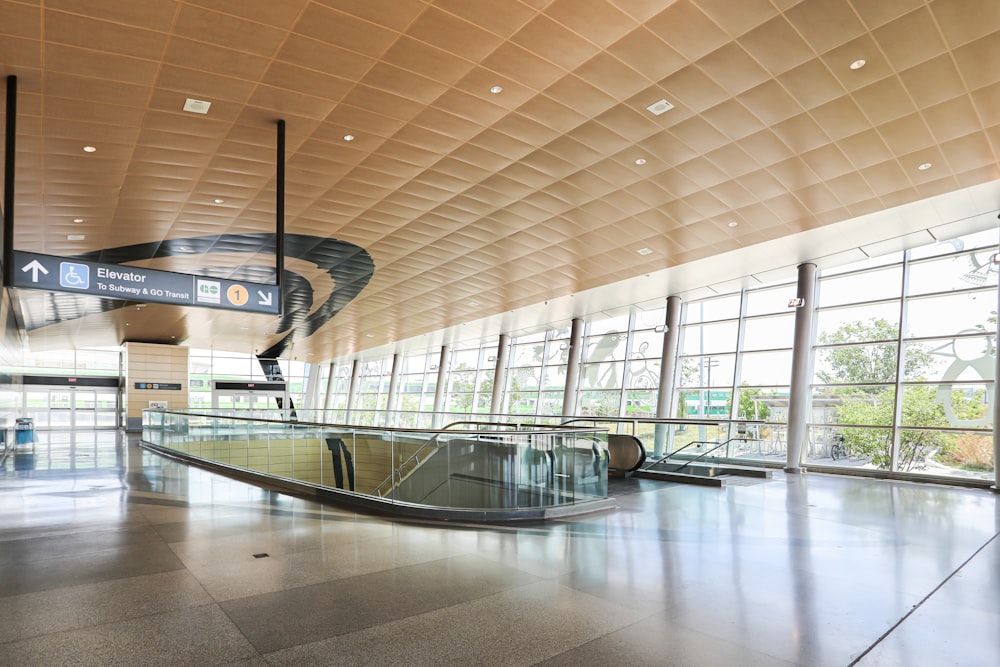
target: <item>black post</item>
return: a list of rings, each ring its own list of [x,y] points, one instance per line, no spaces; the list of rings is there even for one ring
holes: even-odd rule
[[[9,75],[6,80],[6,115],[4,181],[2,254],[3,268],[3,284],[10,287],[13,283],[13,270],[14,206],[15,161],[16,127],[17,76],[13,75]]]
[[[285,250],[284,210],[285,200],[285,122],[282,118],[277,121],[276,192],[276,284],[278,288],[279,308],[279,315],[284,316],[284,296],[282,292]]]

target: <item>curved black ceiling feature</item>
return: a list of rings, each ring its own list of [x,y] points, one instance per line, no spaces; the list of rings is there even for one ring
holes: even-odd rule
[[[292,271],[284,270],[282,284],[283,314],[279,317],[274,334],[288,334],[262,355],[277,358],[288,346],[293,338],[308,337],[329,321],[364,289],[374,273],[375,265],[369,253],[359,246],[342,240],[298,234],[285,234],[285,256],[310,262],[329,275],[334,286],[326,300],[314,310],[314,290],[308,279]],[[191,237],[124,246],[75,255],[74,258],[88,261],[118,264],[158,258],[229,253],[274,253],[276,245],[274,233],[230,234]],[[26,329],[31,330],[100,312],[107,312],[137,303],[66,293],[51,293],[47,301],[48,312],[40,323],[26,322]],[[276,268],[265,266],[219,267],[203,267],[196,275],[264,283],[274,283]]]

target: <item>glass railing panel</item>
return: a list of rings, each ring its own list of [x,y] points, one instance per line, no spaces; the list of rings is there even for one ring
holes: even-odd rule
[[[248,417],[248,411],[228,411],[221,415],[199,410],[184,413],[145,411],[143,439],[153,444],[234,467],[398,502],[462,509],[510,509],[564,505],[607,497],[607,437],[603,429],[555,428],[547,430],[524,423],[466,421],[444,430],[413,430],[335,425],[301,420],[287,421]],[[280,416],[280,411],[267,411],[268,416]]]

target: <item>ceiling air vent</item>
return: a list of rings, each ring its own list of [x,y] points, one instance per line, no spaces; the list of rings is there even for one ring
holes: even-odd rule
[[[674,108],[674,105],[663,98],[647,107],[647,110],[653,114],[658,116]]]
[[[207,114],[211,105],[211,102],[193,99],[194,98],[187,98],[184,104],[183,111],[200,114]]]

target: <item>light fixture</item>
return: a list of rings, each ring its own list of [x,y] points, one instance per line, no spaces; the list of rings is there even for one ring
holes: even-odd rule
[[[931,168],[932,167],[932,163],[927,162],[919,165],[917,166],[918,170],[925,171]]]
[[[799,297],[789,299],[788,306],[790,308],[798,308],[803,306],[805,302],[804,298]]]
[[[212,201],[217,204],[221,204],[225,202],[225,200],[221,198],[216,198]]]
[[[636,250],[637,253],[644,256],[650,254],[654,251],[647,247],[643,247]]]
[[[636,165],[645,165],[648,161],[644,158],[638,158],[634,161]]]
[[[88,145],[83,147],[83,151],[89,153],[93,153],[97,151],[97,147],[90,145]]]
[[[84,219],[82,218],[74,218],[73,221],[74,223],[79,224],[84,222]]]
[[[67,236],[67,240],[72,241],[80,241],[85,240],[85,235],[79,234],[72,234]]]
[[[350,142],[351,141],[355,140],[355,136],[352,134],[345,134],[343,137],[344,141]]]
[[[192,252],[192,248],[189,246],[179,246],[176,251],[183,252]]]
[[[493,85],[489,90],[491,94],[499,94],[503,91],[503,87],[499,85]]]
[[[364,335],[368,338],[374,338],[374,334],[368,333]]]
[[[737,227],[739,223],[736,221],[731,221],[729,222],[728,223],[728,227],[733,228]]]
[[[854,70],[858,70],[862,68],[866,65],[866,59],[859,59],[854,61],[850,65],[850,69]]]

